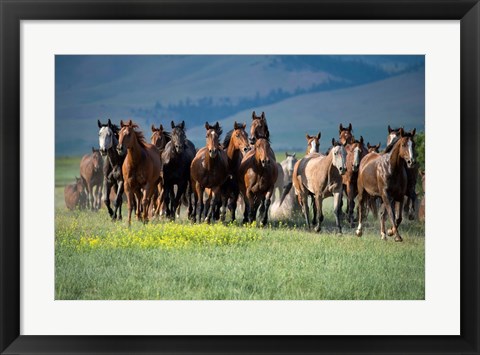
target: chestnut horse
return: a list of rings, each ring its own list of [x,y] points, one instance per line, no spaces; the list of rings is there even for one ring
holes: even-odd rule
[[[318,223],[315,228],[317,232],[321,231],[321,224],[324,218],[322,209],[323,199],[330,196],[334,196],[334,211],[338,232],[342,234],[341,222],[340,203],[343,191],[343,185],[342,176],[346,170],[346,153],[344,145],[332,139],[332,147],[329,151],[329,155],[309,154],[297,162],[294,169],[292,181],[299,203],[302,207],[305,218],[307,228],[310,228],[308,201],[308,197],[313,195],[315,203],[314,212],[318,213]]]
[[[222,187],[222,201],[223,209],[226,210],[227,204],[231,214],[231,222],[236,219],[236,212],[238,197],[240,192],[237,177],[240,164],[244,155],[251,149],[249,144],[247,132],[245,131],[246,123],[240,124],[235,121],[233,130],[227,132],[223,144],[224,149],[227,153],[229,168],[229,176]]]
[[[75,210],[78,206],[79,210],[85,208],[86,198],[85,189],[81,178],[75,177],[76,182],[72,184],[66,185],[64,191],[64,196],[66,207],[70,210]]]
[[[404,206],[404,212],[407,213],[410,220],[414,219],[416,214],[415,209],[417,201],[416,187],[418,172],[418,167],[415,163],[413,166],[406,169],[407,175],[407,189],[406,194],[407,200]],[[387,147],[392,141],[392,140],[399,136],[400,128],[392,129],[389,124],[388,126]]]
[[[103,160],[101,156],[100,151],[92,147],[92,153],[83,156],[80,163],[80,175],[86,188],[87,196],[87,207],[92,210],[101,208],[101,202],[103,178]]]
[[[314,153],[319,153],[320,144],[321,132],[320,132],[315,136],[311,136],[308,134],[306,134],[307,146],[305,154],[306,155]]]
[[[122,212],[121,208],[123,201],[123,191],[124,193],[122,166],[125,159],[125,154],[119,155],[116,149],[118,142],[118,137],[119,129],[117,125],[112,124],[110,118],[106,124],[102,124],[99,120],[97,121],[99,130],[99,149],[102,156],[106,156],[103,168],[103,200],[109,214],[113,221],[122,219]],[[112,196],[114,201],[114,209],[111,209],[110,202]],[[111,190],[114,190],[115,193],[111,196]]]
[[[131,224],[131,216],[133,208],[135,204],[135,198],[138,202],[137,212],[137,219],[141,220],[145,223],[148,222],[148,213],[150,200],[160,180],[160,175],[162,168],[162,162],[155,146],[146,142],[143,133],[137,130],[138,126],[130,120],[126,123],[121,121],[121,129],[119,135],[119,141],[117,147],[118,154],[123,154],[125,148],[127,152],[122,168],[125,192],[127,196],[128,206],[128,223]],[[140,205],[142,206],[143,213],[143,217],[141,216]]]
[[[162,154],[163,170],[163,182],[164,186],[163,201],[157,206],[165,205],[166,211],[166,216],[173,220],[175,219],[175,213],[182,197],[186,192],[189,205],[189,213],[191,213],[191,188],[189,187],[190,181],[190,165],[196,153],[195,147],[191,141],[186,138],[185,125],[184,121],[177,125],[171,120],[171,139],[166,145]],[[175,184],[177,187],[176,194],[174,188]]]
[[[209,198],[213,198],[212,205],[205,217],[205,221],[210,222],[216,206],[219,204],[221,196],[221,188],[227,179],[229,168],[229,163],[227,154],[220,146],[219,140],[222,130],[218,122],[212,126],[207,122],[205,123],[206,133],[206,146],[200,149],[197,153],[191,164],[190,171],[191,182],[194,193],[194,202],[193,211],[191,215],[192,220],[196,223],[196,217],[198,201],[200,200],[200,204],[198,220],[200,222],[205,208],[204,199],[204,193],[206,188],[210,188],[210,194]],[[224,209],[221,214],[224,215]]]
[[[353,229],[354,225],[354,216],[353,216],[355,204],[355,198],[357,195],[358,191],[357,187],[358,171],[361,160],[367,155],[368,151],[364,144],[363,136],[361,136],[359,141],[355,140],[345,146],[346,152],[346,171],[342,178],[343,180],[344,189],[347,199],[347,208],[346,210],[348,221]]]
[[[256,221],[257,210],[260,206],[260,214],[262,218],[261,224],[265,226],[268,222],[268,211],[278,174],[278,169],[276,160],[268,138],[262,136],[257,134],[255,137],[255,143],[253,149],[246,154],[243,158],[239,168],[238,175],[240,190],[245,202],[245,209],[243,223]]]
[[[349,123],[349,126],[345,128],[341,123],[339,126],[339,140],[342,145],[351,144],[354,140],[354,138],[352,134],[353,130],[352,125],[353,124]]]
[[[357,236],[361,236],[363,232],[363,220],[366,216],[366,204],[372,198],[381,198],[383,205],[381,209],[380,228],[381,238],[386,240],[386,234],[390,236],[395,235],[395,241],[402,241],[398,228],[402,220],[402,213],[404,196],[407,190],[407,168],[411,167],[415,164],[414,151],[414,143],[413,138],[415,134],[415,128],[410,132],[406,132],[400,127],[399,134],[387,147],[384,154],[372,153],[367,154],[360,164],[358,182],[359,223],[356,232]],[[388,214],[392,227],[385,234],[385,210]]]

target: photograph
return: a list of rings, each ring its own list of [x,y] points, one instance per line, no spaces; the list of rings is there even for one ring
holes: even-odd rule
[[[55,188],[54,295],[57,300],[425,300],[425,158],[425,55],[345,55],[281,54],[207,55],[124,55],[56,54],[54,59],[55,81]]]

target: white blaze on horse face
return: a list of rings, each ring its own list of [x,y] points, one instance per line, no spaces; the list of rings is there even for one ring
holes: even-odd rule
[[[311,144],[310,153],[314,153],[317,152],[317,145],[315,140],[314,138],[311,142]]]
[[[113,143],[112,140],[112,135],[110,129],[107,127],[102,127],[99,132],[99,144],[100,150],[105,151],[106,151],[111,148]]]
[[[354,161],[353,163],[354,167],[358,167],[360,162],[360,148],[358,147],[357,146],[354,150]]]
[[[409,139],[407,143],[408,151],[409,155],[409,159],[413,160],[413,145],[411,140]]]

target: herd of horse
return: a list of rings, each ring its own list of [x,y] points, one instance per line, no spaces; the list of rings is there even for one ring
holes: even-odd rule
[[[417,176],[421,176],[424,184],[424,173],[419,174],[415,158],[415,130],[392,129],[389,125],[386,148],[380,153],[380,145],[365,145],[363,137],[355,139],[351,123],[346,128],[340,123],[338,139],[332,138],[330,148],[324,153],[320,152],[321,131],[316,135],[306,135],[307,144],[304,158],[297,159],[295,154],[286,153],[286,159],[278,164],[271,145],[268,124],[264,112],[259,117],[253,111],[249,134],[246,123],[235,123],[221,142],[223,130],[219,123],[205,123],[205,146],[198,149],[187,139],[185,121],[178,124],[172,121],[170,131],[152,125],[149,144],[139,126],[131,121],[120,121],[120,126],[113,124],[110,119],[105,123],[98,121],[99,149],[92,148],[92,153],[84,156],[80,164],[80,178],[65,188],[65,202],[69,209],[79,208],[99,209],[103,201],[112,220],[122,220],[122,203],[125,195],[128,208],[128,224],[131,225],[132,213],[145,224],[151,218],[163,216],[174,221],[182,204],[188,206],[187,216],[193,222],[225,220],[228,209],[231,221],[235,221],[237,205],[244,203],[243,223],[251,223],[259,219],[261,226],[268,223],[269,210],[277,189],[280,206],[291,192],[292,188],[304,216],[307,228],[314,226],[315,231],[320,232],[324,218],[322,207],[324,198],[333,197],[333,209],[337,232],[342,233],[342,204],[344,192],[346,196],[346,219],[353,228],[358,219],[356,235],[361,237],[368,211],[380,217],[380,231],[382,240],[392,235],[398,241],[403,241],[398,231],[404,208],[411,220],[415,217]],[[388,216],[390,228],[384,228]],[[314,216],[310,222],[310,207]],[[355,199],[358,206],[355,214]]]

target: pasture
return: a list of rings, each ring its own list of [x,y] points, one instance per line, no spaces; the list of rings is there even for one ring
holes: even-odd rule
[[[425,234],[423,222],[403,220],[401,231],[404,243],[395,243],[391,237],[387,242],[380,240],[378,222],[369,217],[362,238],[355,237],[355,231],[344,222],[342,235],[335,234],[335,223],[332,211],[332,198],[326,199],[324,228],[321,234],[306,230],[300,212],[285,222],[272,220],[269,226],[265,227],[212,224],[193,225],[184,217],[178,222],[154,221],[146,226],[134,220],[129,230],[125,221],[112,223],[104,207],[99,212],[83,211],[68,211],[63,200],[63,186],[77,176],[80,157],[56,158],[55,205],[55,300],[103,299],[133,299],[259,300],[359,300],[378,299],[382,300],[425,299]],[[277,161],[283,160],[284,154],[277,153]]]

